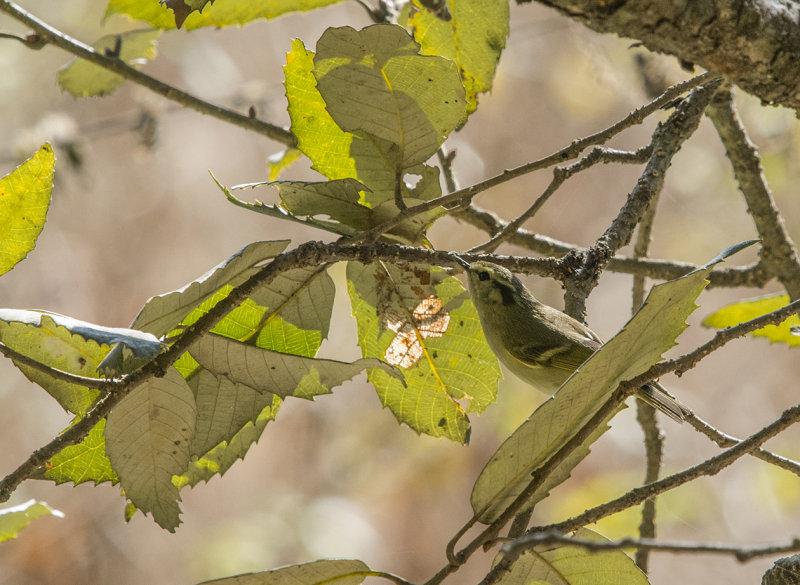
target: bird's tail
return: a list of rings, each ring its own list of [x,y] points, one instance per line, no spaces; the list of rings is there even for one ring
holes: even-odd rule
[[[677,422],[682,423],[688,416],[692,414],[692,411],[682,405],[668,393],[666,389],[657,382],[651,382],[641,387],[637,395],[637,397],[659,410]]]

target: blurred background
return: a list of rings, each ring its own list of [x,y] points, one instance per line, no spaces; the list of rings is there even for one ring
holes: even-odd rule
[[[16,491],[9,505],[38,497],[67,515],[35,521],[17,540],[0,544],[0,585],[54,583],[183,584],[321,558],[352,557],[415,582],[424,582],[445,564],[444,545],[470,516],[469,493],[479,471],[499,444],[544,399],[509,374],[501,385],[498,403],[475,419],[469,448],[425,437],[397,424],[362,377],[313,402],[288,401],[255,447],[223,477],[182,493],[183,525],[171,535],[140,514],[125,525],[119,489],[110,485],[69,487],[28,480]],[[0,281],[1,306],[44,309],[111,326],[128,326],[149,296],[179,288],[253,240],[291,238],[294,244],[331,235],[261,216],[230,205],[208,175],[209,169],[226,185],[266,179],[267,158],[282,149],[277,143],[171,104],[127,82],[109,98],[76,100],[56,88],[56,72],[71,56],[53,46],[34,52],[11,40],[0,39],[0,174],[6,174],[49,139],[58,157],[52,206],[36,250]],[[575,139],[609,126],[649,99],[645,80],[672,83],[688,76],[672,58],[654,56],[616,37],[598,35],[538,5],[512,6],[511,34],[493,87],[465,128],[450,139],[458,181],[465,186],[553,152]],[[326,27],[371,24],[359,4],[349,1],[320,11],[221,30],[172,31],[162,36],[158,56],[144,71],[210,101],[246,112],[252,103],[261,118],[288,126],[281,69],[292,38],[301,38],[311,50]],[[800,510],[800,478],[748,457],[718,475],[675,490],[658,501],[659,538],[738,543],[784,542],[796,535]],[[652,256],[702,264],[727,245],[756,236],[711,123],[706,120],[675,159],[659,203]],[[718,428],[740,437],[753,433],[798,401],[798,358],[785,347],[751,339],[735,342],[681,377],[661,380],[686,404]],[[645,475],[642,436],[632,408],[622,413],[565,485],[535,510],[535,523],[558,521],[637,486]],[[640,166],[598,166],[571,179],[526,227],[577,245],[589,245],[604,231],[639,176]],[[68,424],[71,417],[5,360],[0,363],[1,476],[9,473]],[[792,112],[761,107],[755,99],[740,94],[738,107],[763,157],[765,171],[791,236],[800,237],[800,200],[796,195],[798,125]],[[660,555],[651,557],[652,583],[758,582],[772,558],[741,564],[729,557]],[[24,0],[24,8],[84,42],[137,26],[118,16],[103,23],[104,1]],[[631,277],[606,273],[589,301],[589,325],[610,338],[630,316]],[[482,194],[475,202],[510,219],[528,207],[550,180],[551,171],[541,171]],[[665,421],[665,473],[693,465],[719,450],[687,426]],[[721,306],[780,288],[773,282],[766,289],[707,290],[672,356],[688,351],[713,335],[698,323]],[[320,355],[345,360],[359,356],[340,266],[331,270],[339,288],[333,326]],[[483,241],[487,235],[445,218],[430,233],[436,248],[462,250]],[[638,518],[633,510],[602,522],[597,529],[611,538],[635,534]],[[611,146],[630,149],[646,144],[662,113],[618,137]],[[478,582],[492,557],[479,555],[448,582]],[[799,457],[798,431],[791,429],[767,445],[784,456]],[[558,282],[528,279],[541,299],[562,307]],[[299,162],[283,178],[314,178],[306,163]],[[27,32],[14,21],[0,13],[0,32]],[[756,259],[749,250],[729,262],[741,265]],[[506,245],[502,253],[526,253]]]

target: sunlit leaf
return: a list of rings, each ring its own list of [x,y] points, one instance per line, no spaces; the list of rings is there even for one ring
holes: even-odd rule
[[[707,317],[703,322],[703,326],[721,329],[734,326],[777,310],[789,304],[790,300],[789,296],[785,294],[774,294],[752,299],[748,299],[728,306]],[[793,346],[800,345],[800,318],[795,314],[790,316],[778,325],[768,325],[751,333],[755,337],[764,337],[774,343],[779,342]]]
[[[105,68],[80,58],[75,58],[58,71],[58,83],[61,89],[77,97],[101,96],[109,94],[125,81],[123,77]],[[97,52],[117,58],[131,66],[137,66],[148,60],[152,60],[157,55],[157,41],[161,33],[161,30],[138,30],[104,36],[94,43],[93,47]]]
[[[501,445],[484,468],[473,488],[471,499],[473,510],[481,522],[491,523],[515,500],[530,482],[531,474],[563,447],[609,398],[621,382],[641,374],[660,359],[663,353],[675,345],[675,339],[686,327],[686,318],[697,308],[695,301],[707,284],[706,277],[712,266],[742,248],[737,246],[725,251],[706,265],[678,279],[654,286],[642,306],[621,331],[592,356]],[[545,497],[549,491],[569,476],[570,472],[589,452],[589,445],[605,431],[604,423],[555,470],[527,503],[529,508]]]
[[[329,393],[331,389],[358,374],[366,368],[382,370],[402,383],[402,374],[378,359],[364,358],[351,363],[332,360],[311,358],[267,350],[216,335],[206,335],[191,346],[190,353],[201,366],[215,375],[224,375],[233,382],[243,384],[258,391],[275,394],[281,397],[292,396],[311,398],[317,395]]]
[[[287,240],[258,242],[250,244],[197,279],[178,290],[153,297],[148,300],[133,323],[133,327],[153,334],[159,337],[174,329],[189,313],[223,286],[233,287],[243,282],[256,271],[256,265],[281,253],[290,242]]]
[[[33,249],[45,222],[52,191],[55,160],[52,148],[49,144],[44,144],[39,151],[9,174],[0,179],[0,275],[9,271]]]
[[[344,559],[321,560],[255,573],[250,573],[203,582],[197,585],[357,585],[363,582],[371,573],[369,567],[361,561]]]
[[[103,418],[80,443],[66,447],[48,461],[41,475],[42,478],[54,481],[58,484],[70,482],[76,485],[89,481],[97,484],[105,482],[117,483],[118,479],[105,452],[105,440],[104,431],[106,422]]]
[[[154,521],[172,533],[180,522],[179,492],[172,482],[172,476],[183,473],[188,467],[190,440],[194,433],[197,412],[193,392],[184,379],[174,368],[170,368],[164,376],[151,378],[135,388],[109,414],[105,430],[106,451],[127,498],[144,513],[152,513]]]
[[[43,516],[52,516],[60,518],[64,517],[64,513],[52,508],[46,503],[37,501],[32,499],[22,504],[16,506],[0,509],[0,542],[16,538],[20,532],[30,524],[34,520]]]
[[[357,320],[359,343],[364,357],[380,357],[403,368],[407,387],[378,370],[369,371],[369,378],[375,387],[384,406],[388,406],[398,420],[420,433],[447,437],[458,442],[467,442],[469,437],[469,412],[480,412],[494,401],[500,373],[496,358],[485,342],[475,309],[460,283],[440,269],[419,265],[394,265],[349,263],[347,272],[352,311]]]
[[[273,181],[277,180],[284,170],[288,168],[302,156],[302,152],[296,148],[288,148],[268,157],[268,165],[269,171],[268,180]]]
[[[170,0],[175,4],[182,1],[184,5],[177,14],[157,0],[110,0],[106,10],[106,17],[116,14],[126,14],[132,18],[145,21],[158,28],[176,28],[176,17],[186,18],[181,23],[186,30],[209,26],[218,27],[234,25],[243,25],[258,19],[271,19],[291,12],[312,10],[336,3],[342,0],[214,0],[212,4],[205,0]],[[202,12],[196,11],[202,7]]]
[[[477,94],[491,90],[497,64],[509,33],[509,3],[505,0],[460,0],[448,3],[451,14],[450,20],[443,20],[417,2],[417,9],[410,14],[408,25],[424,54],[437,55],[453,60],[458,66],[466,91],[469,112],[477,108]]]
[[[555,585],[598,585],[605,584],[648,585],[647,577],[627,554],[621,550],[607,550],[591,551],[584,547],[566,544],[538,545],[522,554],[498,583],[504,585],[550,584]],[[584,540],[600,542],[609,542],[605,537],[589,529],[583,528],[576,532],[575,537]]]
[[[341,128],[362,138],[377,137],[380,153],[397,169],[404,169],[424,162],[433,155],[452,130],[465,122],[466,110],[464,90],[455,62],[438,56],[419,54],[420,47],[403,28],[396,25],[373,25],[358,31],[350,27],[328,28],[318,42],[314,71],[319,90],[332,117]]]

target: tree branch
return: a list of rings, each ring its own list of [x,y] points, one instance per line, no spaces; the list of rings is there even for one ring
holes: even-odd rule
[[[797,249],[787,231],[761,167],[761,162],[756,148],[750,141],[745,129],[741,123],[734,105],[730,89],[723,87],[718,91],[706,113],[713,123],[726,150],[727,156],[732,165],[734,173],[762,243],[761,257],[768,268],[778,278],[793,300],[800,298],[800,260]]]
[[[522,552],[536,546],[551,544],[562,544],[568,546],[578,546],[589,551],[622,550],[628,548],[634,548],[641,550],[665,552],[733,555],[739,562],[745,562],[760,557],[793,552],[800,550],[800,538],[796,538],[787,543],[756,546],[729,545],[717,543],[683,542],[659,541],[648,538],[625,538],[614,542],[590,540],[568,536],[557,532],[542,532],[524,536],[506,543],[502,547],[501,552],[518,556]]]
[[[0,0],[0,12],[4,12],[34,30],[40,43],[49,43],[125,78],[181,105],[251,131],[257,132],[286,145],[292,147],[296,145],[296,140],[293,134],[283,128],[210,103],[152,77],[128,65],[120,59],[108,56],[69,36],[34,16],[10,0]]]

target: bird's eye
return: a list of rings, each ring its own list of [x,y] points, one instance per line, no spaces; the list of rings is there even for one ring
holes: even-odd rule
[[[478,277],[480,281],[484,281],[489,280],[490,276],[488,272],[486,271],[482,271],[478,273]]]

